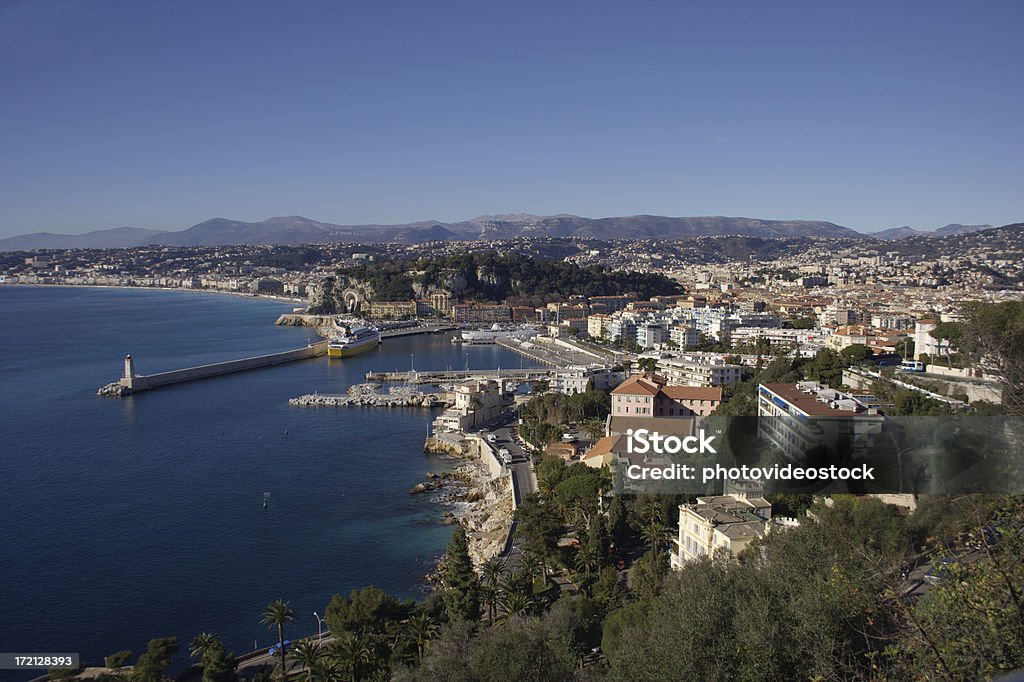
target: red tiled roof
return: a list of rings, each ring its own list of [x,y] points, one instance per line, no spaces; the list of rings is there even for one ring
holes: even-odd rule
[[[661,389],[662,393],[674,400],[705,400],[721,402],[723,393],[721,387],[701,387],[679,386],[666,386]]]
[[[611,393],[613,395],[648,395],[653,396],[658,393],[660,386],[649,378],[641,375],[637,375],[630,378],[618,385]]]

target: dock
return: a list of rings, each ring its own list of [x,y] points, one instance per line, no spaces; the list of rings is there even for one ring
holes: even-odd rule
[[[121,397],[144,391],[181,383],[265,367],[324,356],[327,352],[327,340],[310,344],[305,347],[282,352],[225,361],[147,375],[136,374],[134,368],[134,358],[128,354],[124,360],[124,372],[120,379],[100,388],[97,393],[102,396]]]
[[[550,377],[551,369],[502,369],[500,370],[457,370],[435,371],[372,371],[365,373],[366,380],[372,382],[403,382],[413,384],[428,384],[453,383],[470,379],[496,379],[501,378],[519,381],[533,381],[546,379]]]

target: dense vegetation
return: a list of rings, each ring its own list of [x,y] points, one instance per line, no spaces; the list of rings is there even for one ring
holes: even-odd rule
[[[571,295],[595,296],[624,294],[634,292],[644,299],[654,295],[681,293],[680,284],[660,274],[618,271],[609,272],[597,267],[584,268],[562,261],[540,260],[513,253],[503,255],[493,252],[466,253],[407,261],[388,261],[339,270],[339,275],[368,285],[373,291],[376,300],[406,300],[416,297],[416,292],[448,290],[462,300],[501,302],[513,305],[540,305],[553,300],[562,300]]]

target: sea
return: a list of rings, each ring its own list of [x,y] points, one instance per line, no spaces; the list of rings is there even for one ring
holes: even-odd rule
[[[277,636],[259,621],[265,604],[282,597],[299,615],[287,638],[313,634],[331,596],[371,584],[403,598],[422,599],[427,593],[423,580],[445,548],[452,530],[441,522],[445,507],[436,498],[408,493],[430,471],[451,470],[453,463],[422,452],[428,426],[437,411],[414,409],[289,407],[288,398],[308,393],[342,393],[369,370],[517,368],[534,364],[501,347],[452,344],[451,333],[386,340],[377,350],[342,360],[315,359],[172,386],[121,399],[97,397],[97,388],[120,377],[125,353],[134,355],[137,373],[144,374],[300,347],[317,337],[311,329],[274,326],[274,320],[295,304],[252,297],[137,289],[0,286],[0,599],[7,615],[0,619],[0,652],[78,652],[86,664],[100,665],[104,656],[127,648],[139,655],[152,637],[177,636],[184,652],[193,635],[212,631],[238,654],[271,644]]]

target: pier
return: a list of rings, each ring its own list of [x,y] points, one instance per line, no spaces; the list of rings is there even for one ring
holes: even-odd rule
[[[403,371],[367,372],[365,376],[367,381],[376,382],[404,382],[414,384],[426,384],[453,383],[465,380],[478,378],[487,379],[496,379],[501,378],[522,381],[533,381],[546,379],[550,377],[551,369],[502,369],[500,370],[458,370],[436,371]]]
[[[130,354],[125,357],[123,374],[120,379],[99,389],[97,395],[119,397],[157,388],[217,376],[324,356],[327,352],[327,341],[321,341],[302,348],[276,353],[226,361],[148,375],[135,374],[134,359]]]

